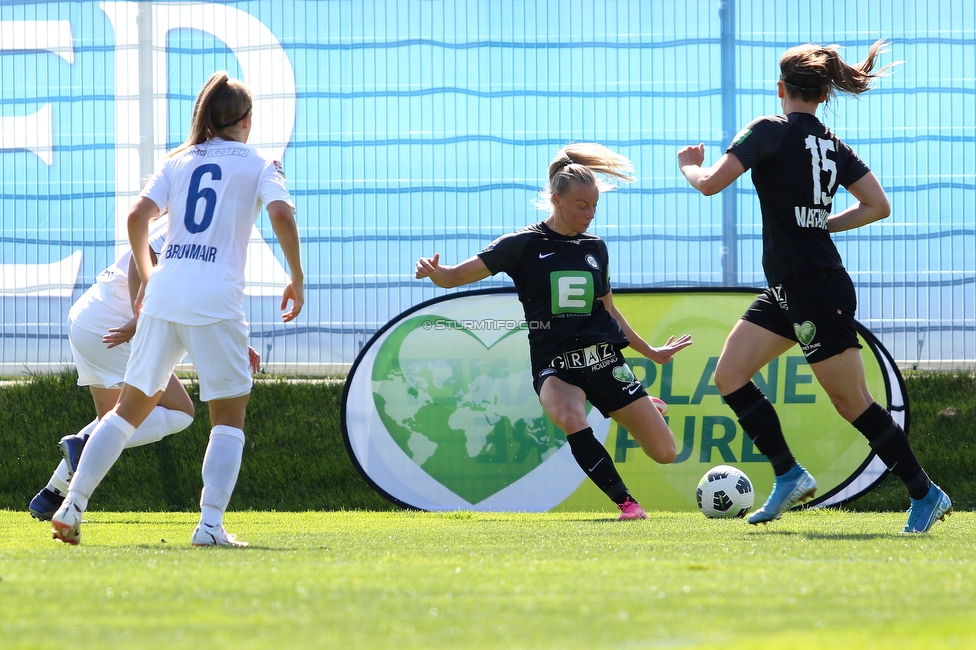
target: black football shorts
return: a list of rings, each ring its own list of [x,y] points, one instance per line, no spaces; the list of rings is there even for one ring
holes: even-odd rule
[[[767,289],[759,295],[741,318],[786,338],[797,341],[809,364],[825,360],[852,348],[860,348],[854,319],[857,301],[853,283],[845,269],[820,269],[793,275],[778,285]]]
[[[549,365],[533,368],[533,385],[538,395],[545,380],[551,377],[556,377],[583,390],[590,403],[606,417],[612,412],[624,407],[647,395],[646,391],[636,377],[617,346],[607,343],[600,343],[580,349],[568,351],[553,359]]]

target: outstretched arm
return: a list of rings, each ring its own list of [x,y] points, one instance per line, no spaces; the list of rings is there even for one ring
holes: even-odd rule
[[[692,339],[690,335],[683,335],[677,338],[671,336],[663,347],[658,348],[650,345],[641,337],[635,331],[615,306],[612,299],[612,292],[608,292],[605,296],[599,298],[604,304],[607,310],[621,327],[633,350],[658,364],[665,364],[679,351],[692,344]]]
[[[730,185],[745,172],[745,168],[735,155],[726,153],[711,167],[703,168],[704,156],[704,143],[696,146],[687,146],[678,151],[678,162],[680,170],[691,186],[706,196],[710,196],[716,194]]]
[[[472,283],[488,277],[492,274],[482,260],[476,255],[455,266],[443,265],[439,264],[439,252],[431,258],[422,258],[416,263],[415,274],[416,279],[430,278],[435,285],[444,288],[452,288]]]

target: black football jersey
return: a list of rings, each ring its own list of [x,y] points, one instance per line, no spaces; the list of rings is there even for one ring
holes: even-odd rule
[[[804,112],[757,118],[738,134],[727,151],[736,156],[746,169],[752,169],[752,179],[760,199],[763,227],[763,267],[769,286],[775,286],[785,278],[800,272],[824,268],[843,268],[843,263],[827,229],[827,219],[831,212],[833,199],[839,185],[846,187],[861,179],[869,170],[856,154],[813,115]]]
[[[603,342],[624,347],[629,344],[617,321],[609,314],[600,298],[610,292],[607,249],[604,241],[596,236],[584,233],[571,236],[560,235],[541,222],[498,238],[477,255],[492,273],[505,272],[512,278],[524,309],[533,368],[548,365],[553,358],[565,352]]]

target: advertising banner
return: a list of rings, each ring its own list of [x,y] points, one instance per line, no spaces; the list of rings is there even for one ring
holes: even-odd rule
[[[563,433],[544,414],[532,386],[527,335],[522,309],[513,289],[452,294],[418,305],[387,324],[365,345],[348,377],[342,407],[343,433],[353,462],[376,489],[396,503],[424,510],[543,511],[613,511],[615,506],[587,479],[573,459]],[[723,464],[739,467],[754,481],[757,505],[768,496],[774,478],[767,460],[756,450],[715,388],[712,374],[728,332],[755,297],[755,290],[617,290],[613,302],[643,339],[660,346],[672,335],[691,334],[695,343],[661,367],[627,349],[624,355],[644,387],[670,405],[666,418],[675,436],[678,455],[672,464],[660,465],[645,456],[626,430],[591,408],[588,419],[598,439],[605,444],[632,494],[648,509],[676,511],[697,509],[695,490],[700,477],[712,466]],[[798,460],[817,478],[820,488],[812,505],[835,505],[868,491],[887,471],[863,437],[837,414],[797,347],[768,365],[754,378],[778,411],[786,438]],[[868,385],[876,400],[889,408],[907,431],[908,407],[902,380],[888,354],[868,331],[859,327]]]

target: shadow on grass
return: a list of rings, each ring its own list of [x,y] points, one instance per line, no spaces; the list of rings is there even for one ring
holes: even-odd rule
[[[748,533],[751,535],[777,535],[785,537],[798,537],[813,540],[859,541],[867,541],[897,537],[899,533],[822,533],[806,531],[783,531],[779,530],[767,531],[755,530]]]
[[[250,544],[246,547],[232,546],[228,545],[195,547],[188,543],[179,542],[173,543],[162,539],[157,543],[146,542],[126,545],[127,548],[150,550],[162,550],[183,551],[199,553],[224,552],[245,553],[251,551],[271,551],[285,553],[289,552],[296,553],[307,553],[311,551],[321,551],[330,552],[332,548],[325,546],[315,548],[299,547],[286,547],[256,544]]]

